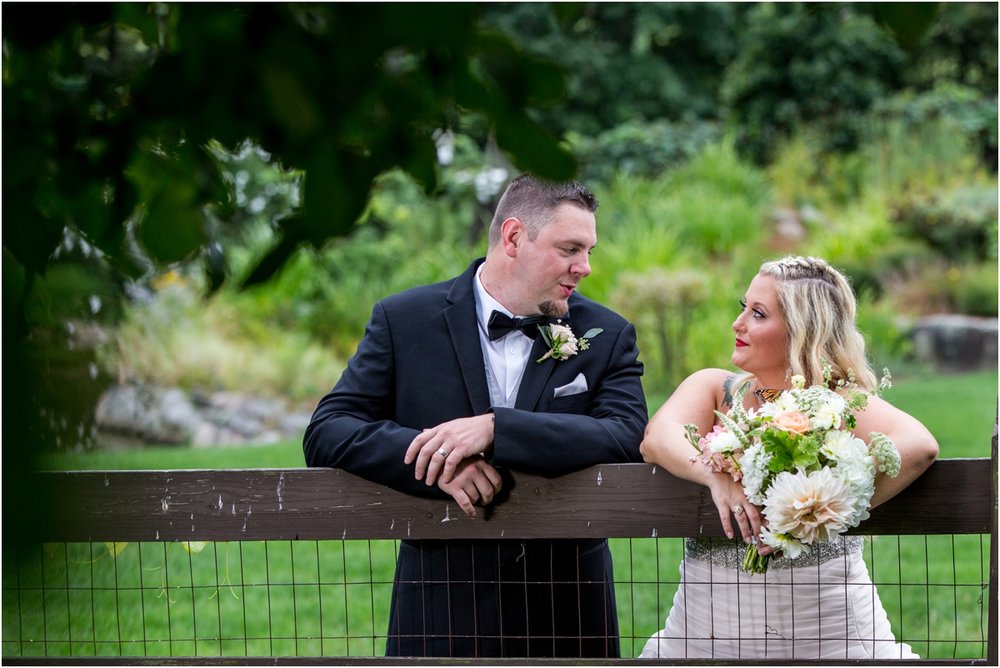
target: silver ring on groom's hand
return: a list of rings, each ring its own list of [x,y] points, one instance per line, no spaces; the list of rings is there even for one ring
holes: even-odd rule
[[[449,453],[446,449],[442,447],[436,453],[444,458],[447,458]]]
[[[741,515],[744,511],[743,507],[739,505],[733,505],[732,510],[733,514],[737,516]]]

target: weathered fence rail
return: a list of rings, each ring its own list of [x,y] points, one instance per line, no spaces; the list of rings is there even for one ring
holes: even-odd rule
[[[721,524],[706,488],[677,478],[656,466],[641,464],[600,465],[554,479],[518,473],[502,502],[473,518],[466,517],[454,502],[411,497],[336,469],[285,469],[63,472],[46,474],[54,492],[51,519],[42,538],[49,541],[265,540],[503,538],[658,537],[722,536]],[[862,528],[866,535],[991,533],[993,468],[990,459],[940,460],[902,494],[874,510]]]
[[[42,475],[41,482],[49,502],[44,517],[39,517],[38,538],[43,542],[170,541],[281,541],[429,538],[654,538],[723,535],[708,491],[648,464],[602,465],[557,478],[519,474],[508,480],[503,501],[469,519],[451,502],[407,496],[339,470],[323,469],[51,472]],[[995,459],[940,460],[898,497],[874,510],[859,532],[868,535],[910,535],[969,534],[990,535],[988,655],[985,660],[925,661],[921,664],[997,665],[997,473]],[[5,657],[6,664],[184,663],[298,664],[306,660],[294,657],[138,658]],[[337,663],[381,663],[380,658],[336,658]],[[519,663],[490,659],[489,663]],[[706,661],[677,661],[696,665]]]

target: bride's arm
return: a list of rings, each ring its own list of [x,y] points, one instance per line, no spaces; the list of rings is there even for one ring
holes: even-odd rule
[[[854,434],[868,443],[871,432],[880,432],[892,439],[901,456],[900,474],[893,479],[880,473],[876,479],[875,492],[871,502],[872,508],[887,501],[904,489],[925,471],[936,460],[939,450],[938,442],[925,426],[915,418],[877,396],[873,396],[869,400],[867,408],[858,414]]]
[[[699,434],[703,435],[711,431],[715,420],[714,410],[726,379],[731,373],[721,369],[704,369],[691,375],[682,382],[649,421],[640,449],[645,461],[661,466],[677,476],[706,486],[712,473],[699,462],[691,462],[690,458],[699,453],[686,438],[683,425],[690,423],[695,425]]]
[[[742,486],[727,474],[713,472],[700,461],[691,462],[691,457],[699,453],[686,438],[684,424],[694,424],[701,435],[708,433],[716,422],[714,412],[722,401],[726,380],[732,373],[722,369],[704,369],[693,374],[683,381],[648,423],[640,449],[645,461],[661,466],[676,476],[706,486],[710,489],[724,529],[728,537],[733,537],[732,510],[737,505],[745,510],[736,517],[744,541],[752,535],[759,537],[761,518],[757,509],[745,496]]]

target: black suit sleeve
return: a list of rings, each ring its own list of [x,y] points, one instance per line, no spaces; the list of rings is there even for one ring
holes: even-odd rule
[[[407,447],[420,430],[402,426],[393,421],[395,396],[396,360],[389,323],[382,305],[377,303],[357,351],[333,389],[319,403],[304,436],[304,451],[307,465],[340,468],[365,478],[411,494],[443,498],[447,495],[435,486],[430,487],[414,478],[414,467],[405,465],[403,459]]]

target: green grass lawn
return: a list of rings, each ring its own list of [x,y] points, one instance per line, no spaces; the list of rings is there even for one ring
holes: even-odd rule
[[[296,468],[305,466],[301,440],[295,439],[270,444],[232,447],[198,448],[183,446],[149,446],[139,449],[105,451],[61,453],[42,457],[41,468],[47,470],[128,470],[183,469],[264,468]]]
[[[3,656],[369,656],[382,654],[396,548],[395,541],[285,541],[275,542],[84,544],[45,544],[21,564],[3,563]],[[898,638],[907,642],[923,657],[964,658],[985,656],[985,616],[981,584],[988,578],[989,543],[977,536],[886,536],[866,541],[865,558]],[[988,457],[996,405],[996,372],[900,380],[886,398],[920,418],[939,438],[943,457]],[[662,626],[676,588],[683,544],[680,539],[612,539],[623,656],[636,656],[647,638]],[[49,456],[43,466],[51,470],[303,467],[300,442],[290,441],[274,445],[216,449],[164,448]],[[652,408],[663,398],[650,398]]]
[[[940,458],[991,457],[991,440],[997,414],[998,376],[996,371],[934,376],[917,379],[899,379],[883,398],[920,419],[937,438],[941,447]]]

